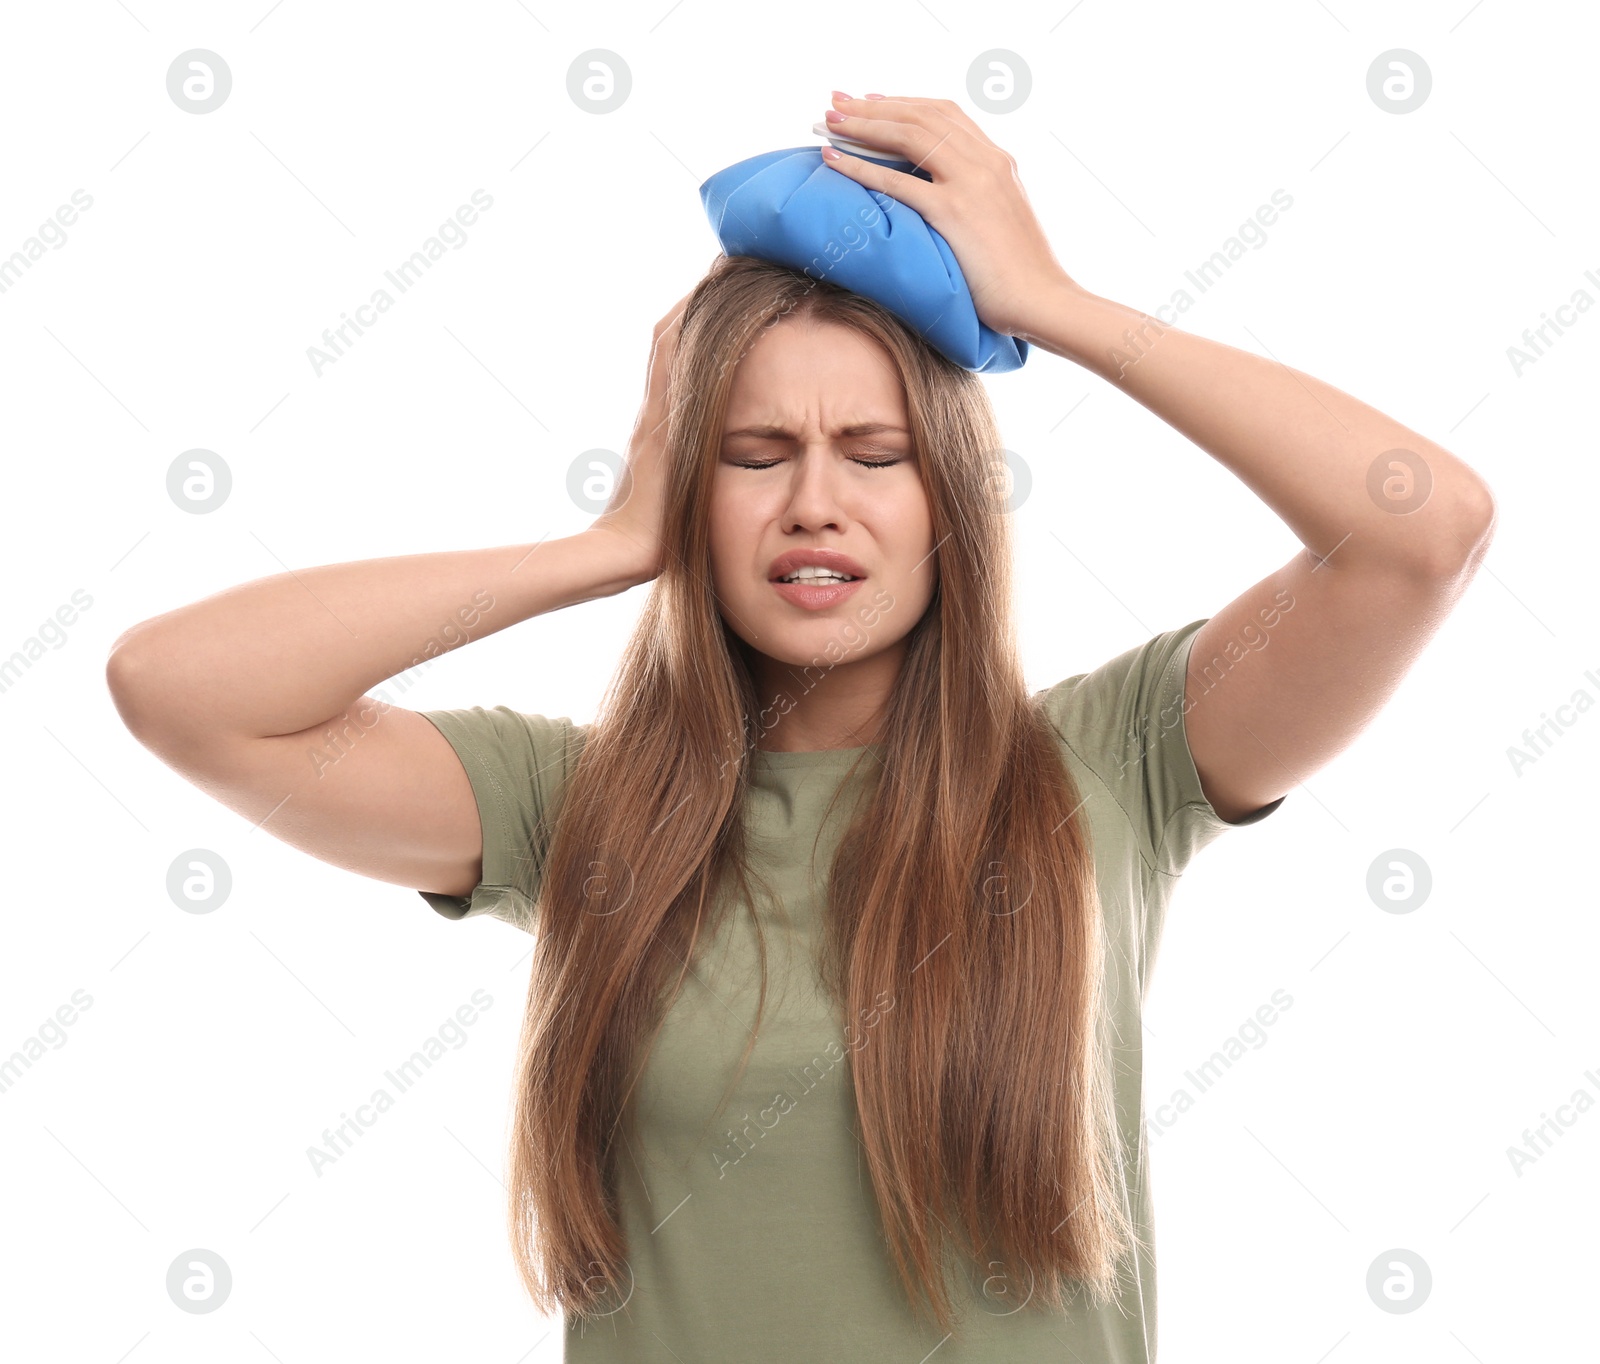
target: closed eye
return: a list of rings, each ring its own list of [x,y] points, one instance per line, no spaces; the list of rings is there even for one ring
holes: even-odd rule
[[[865,467],[877,469],[891,467],[904,461],[904,457],[899,457],[881,460],[873,460],[857,457],[852,457],[853,461]],[[772,467],[781,461],[751,462],[734,460],[729,462],[736,467],[758,470],[763,470]]]

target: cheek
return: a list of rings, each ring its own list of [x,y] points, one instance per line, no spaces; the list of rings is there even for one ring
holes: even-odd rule
[[[925,604],[931,597],[938,580],[938,553],[935,547],[937,539],[929,502],[919,486],[901,507],[900,531],[898,539],[898,555],[905,566],[907,575],[904,584],[915,601]]]
[[[914,560],[931,550],[935,541],[934,527],[930,505],[920,484],[905,491],[905,495],[893,504],[893,523],[896,539],[902,552],[910,554]]]

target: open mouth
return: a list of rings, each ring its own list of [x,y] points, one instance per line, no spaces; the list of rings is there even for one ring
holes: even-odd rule
[[[789,603],[806,610],[822,610],[845,600],[858,591],[863,579],[840,574],[791,576],[772,580],[773,589]]]
[[[791,574],[775,579],[776,582],[789,583],[826,583],[859,581],[856,577],[830,570],[812,569],[801,569]]]

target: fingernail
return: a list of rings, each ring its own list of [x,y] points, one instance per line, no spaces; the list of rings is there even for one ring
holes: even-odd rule
[[[842,160],[842,154],[830,146],[821,149],[821,154],[825,160],[834,161]]]
[[[832,95],[833,99],[837,101],[848,101],[854,98],[847,94],[837,90],[833,90]]]
[[[868,93],[865,97],[866,99],[875,100],[880,100],[885,98],[884,95],[876,93]]]

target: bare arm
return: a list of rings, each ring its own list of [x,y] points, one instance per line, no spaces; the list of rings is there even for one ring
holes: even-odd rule
[[[450,894],[468,895],[481,876],[481,831],[471,786],[450,743],[420,714],[367,695],[380,683],[432,657],[544,613],[622,591],[655,575],[635,539],[598,526],[570,537],[527,545],[413,555],[323,566],[256,580],[141,622],[115,641],[107,665],[107,682],[118,711],[136,738],[187,780],[270,833],[327,862],[385,881]]]
[[[176,749],[300,733],[339,716],[378,684],[438,655],[541,614],[624,590],[646,578],[633,547],[600,527],[573,536],[532,544],[404,556],[320,566],[252,581],[144,621],[118,637],[109,656],[108,679],[124,720],[142,743]]]
[[[626,475],[603,514],[583,533],[533,544],[403,556],[323,566],[252,581],[137,624],[113,643],[106,679],[118,711],[135,737],[187,780],[275,836],[325,861],[367,876],[424,890],[465,897],[481,879],[483,843],[474,792],[454,749],[428,719],[366,693],[423,661],[541,614],[626,590],[660,572],[666,412],[686,295],[655,325],[643,402],[630,440]]]
[[[1037,344],[1100,373],[1196,444],[1253,489],[1306,547],[1210,615],[1191,649],[1186,680],[1186,731],[1204,791],[1224,820],[1237,820],[1291,791],[1347,748],[1387,702],[1468,587],[1493,537],[1496,503],[1485,481],[1451,452],[1335,386],[1279,363],[1164,324],[1067,281],[1034,290],[1040,304],[1027,323]]]

